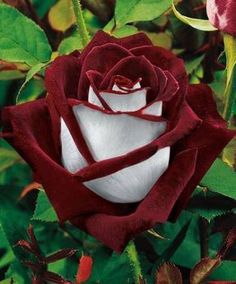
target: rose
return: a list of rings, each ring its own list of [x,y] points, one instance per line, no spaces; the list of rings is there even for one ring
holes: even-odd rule
[[[231,34],[236,37],[236,20],[235,16],[236,10],[236,1],[229,0],[225,1],[221,0],[207,0],[207,14],[209,19],[212,24],[220,30],[227,33]]]
[[[103,32],[98,32],[81,54],[77,52],[67,56],[58,57],[46,71],[46,86],[48,93],[46,98],[16,106],[5,108],[2,113],[3,135],[19,152],[32,167],[36,181],[42,183],[48,196],[58,215],[60,222],[69,221],[94,236],[116,251],[121,251],[127,242],[138,233],[150,228],[159,222],[165,222],[172,214],[175,218],[186,205],[192,192],[219,153],[233,136],[232,132],[226,129],[226,124],[217,112],[211,91],[206,85],[188,85],[183,62],[169,51],[159,47],[154,47],[145,35],[141,33],[121,39],[111,37]]]

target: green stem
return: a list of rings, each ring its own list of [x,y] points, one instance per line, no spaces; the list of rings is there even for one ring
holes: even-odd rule
[[[130,241],[126,248],[126,252],[128,256],[133,269],[133,273],[134,281],[135,284],[139,284],[140,283],[140,279],[142,279],[142,275],[140,263],[138,258],[138,254],[134,243],[133,241]]]
[[[227,78],[225,92],[224,96],[225,98],[225,102],[223,114],[223,116],[229,123],[229,121],[231,117],[232,108],[235,97],[236,85],[235,81],[236,63],[236,41],[234,37],[230,35],[226,34],[224,34],[224,42],[226,57],[226,62]]]
[[[88,31],[86,27],[85,21],[84,21],[82,9],[81,5],[80,0],[72,0],[72,1],[74,12],[76,19],[77,29],[80,35],[83,47],[84,47],[88,44],[89,40],[90,40]]]

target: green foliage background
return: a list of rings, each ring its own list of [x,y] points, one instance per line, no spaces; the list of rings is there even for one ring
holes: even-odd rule
[[[49,270],[59,274],[70,281],[74,281],[80,255],[89,254],[93,259],[92,275],[86,283],[137,283],[136,275],[141,267],[143,279],[149,283],[155,283],[157,270],[165,262],[172,262],[181,270],[184,281],[188,283],[190,270],[201,260],[202,234],[202,223],[206,231],[209,257],[214,258],[222,245],[224,237],[235,224],[236,216],[236,142],[232,141],[217,160],[196,189],[189,205],[176,222],[156,226],[153,230],[143,233],[136,238],[135,243],[138,255],[132,250],[119,255],[113,252],[94,239],[69,224],[62,226],[58,224],[56,215],[43,190],[37,185],[31,186],[36,190],[31,190],[26,196],[19,198],[24,188],[33,182],[29,166],[21,158],[4,140],[0,141],[0,283],[31,283],[32,271],[22,264],[22,260],[32,260],[32,256],[16,245],[19,240],[27,239],[27,230],[29,223],[33,225],[38,243],[43,253],[47,255],[62,248],[75,248],[79,251],[73,257],[50,264]],[[236,44],[234,39],[222,35],[219,31],[200,31],[204,22],[196,20],[185,23],[183,15],[193,18],[206,19],[205,2],[201,0],[174,1],[180,14],[179,19],[172,13],[172,0],[82,0],[85,23],[91,37],[100,28],[120,38],[143,30],[156,45],[165,47],[184,59],[190,82],[194,84],[204,82],[212,86],[219,110],[226,117],[231,128],[236,127],[236,101],[235,80]],[[58,55],[70,53],[74,50],[83,48],[83,40],[77,27],[71,0],[30,1],[18,0],[19,1],[2,0],[0,6],[0,106],[24,103],[46,95],[43,80],[45,67]],[[236,249],[233,245],[219,267],[210,274],[208,279],[236,281]],[[226,77],[226,59],[228,76]]]

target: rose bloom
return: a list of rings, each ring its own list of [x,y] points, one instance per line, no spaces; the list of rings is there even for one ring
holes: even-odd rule
[[[236,12],[236,1],[234,0],[207,0],[207,14],[209,19],[212,24],[220,30],[227,33],[231,34],[236,37],[236,16],[235,18]]]
[[[2,113],[3,135],[32,167],[36,181],[42,184],[61,222],[69,221],[76,226],[92,235],[111,248],[119,252],[123,250],[128,241],[137,234],[165,221],[169,218],[176,218],[187,203],[193,191],[214,160],[234,134],[226,128],[226,123],[218,114],[211,90],[205,84],[189,85],[183,61],[169,51],[153,45],[145,34],[141,33],[117,40],[100,30],[81,54],[75,51],[72,55],[58,57],[47,70],[45,81],[48,94],[45,98],[20,105],[5,108]]]

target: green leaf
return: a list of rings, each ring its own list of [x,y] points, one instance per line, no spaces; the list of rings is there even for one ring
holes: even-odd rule
[[[216,217],[224,214],[232,212],[233,209],[236,208],[236,204],[235,200],[232,199],[227,197],[224,197],[220,194],[218,194],[204,188],[198,187],[195,190],[193,195],[188,205],[187,210],[188,210],[193,213],[197,214],[210,222]]]
[[[15,260],[15,261],[11,263],[8,270],[5,275],[5,276],[10,278],[13,279],[13,283],[16,284],[22,284],[31,283],[31,282],[28,276],[26,276],[26,267],[21,264],[18,260]],[[9,282],[8,284],[10,284]]]
[[[1,251],[4,253],[1,253],[0,264],[0,268],[6,267],[8,265],[12,262],[15,258],[14,254],[10,246],[3,229],[0,223],[0,245]]]
[[[16,262],[17,268],[20,272],[19,273],[21,277],[26,282],[20,281],[15,283],[28,283],[28,277],[26,272],[28,270],[18,262],[29,257],[20,247],[16,245],[18,241],[26,238],[26,231],[28,226],[31,213],[29,209],[23,208],[17,205],[18,200],[20,191],[18,187],[8,186],[0,186],[0,205],[1,203],[0,212],[0,222],[4,233],[14,254],[18,260]],[[10,277],[17,272],[15,271],[13,269],[8,277]],[[23,204],[20,205],[23,206]]]
[[[234,138],[234,139],[230,141],[226,147],[225,147],[223,152],[223,156],[222,158],[224,162],[232,167],[236,167],[236,159],[235,161],[236,153],[236,138]]]
[[[175,6],[173,0],[172,2],[172,8],[175,15],[179,20],[188,25],[196,29],[203,31],[214,31],[218,30],[209,22],[209,20],[200,19],[188,17],[183,15],[179,12],[177,10]]]
[[[192,73],[192,72],[198,68],[204,58],[205,55],[202,55],[198,57],[191,60],[186,61],[185,63],[185,67],[188,75]]]
[[[18,104],[24,103],[26,102],[33,101],[39,97],[41,95],[42,95],[45,90],[45,88],[44,81],[40,78],[32,78],[25,86],[22,90],[20,94],[20,96],[18,96],[17,103]]]
[[[164,224],[157,226],[156,230],[169,239],[164,240],[160,240],[148,234],[147,237],[149,241],[152,245],[157,255],[161,255],[169,246],[171,246],[173,241],[176,237],[183,227],[187,220],[191,219],[191,222],[189,226],[188,231],[183,241],[179,246],[174,254],[170,260],[173,264],[174,263],[179,266],[185,267],[191,269],[198,263],[201,257],[200,254],[199,231],[198,226],[199,221],[199,217],[196,215],[186,211],[183,211],[175,223],[167,222]],[[235,266],[233,262],[229,261],[223,261],[221,266],[213,273],[211,279],[224,280],[235,280]],[[222,244],[222,238],[221,234],[214,234],[209,236],[208,240],[209,248],[209,257],[215,257],[218,251]],[[153,263],[151,263],[151,267],[153,267]]]
[[[32,220],[36,220],[46,222],[57,222],[58,220],[56,213],[47,197],[45,193],[41,191],[38,195],[37,202],[34,214],[32,218]]]
[[[224,95],[225,99],[225,105],[224,112],[223,116],[228,120],[230,119],[233,109],[234,103],[236,99],[236,41],[235,37],[232,36],[228,34],[224,34],[224,41],[226,57],[227,62],[226,60],[227,79],[225,91]]]
[[[210,189],[210,190],[231,198],[236,200],[236,192],[235,188],[236,182],[236,173],[220,159],[217,159],[213,164],[207,173],[204,177],[201,182],[201,186],[202,185]]]
[[[129,25],[125,25],[118,29],[115,29],[113,35],[119,38],[122,38],[123,37],[132,35],[138,32],[138,29],[134,26]]]
[[[127,253],[125,252],[121,254],[112,253],[104,247],[100,247],[102,248],[97,249],[95,253],[92,255],[94,262],[91,278],[89,279],[89,283],[111,283],[115,284],[126,283],[133,283],[131,279],[132,275],[132,270]]]
[[[23,90],[29,81],[40,71],[49,63],[39,63],[35,65],[28,71],[28,72],[26,76],[26,78],[19,91],[16,98],[16,102],[18,105],[18,102],[20,98],[20,96]]]
[[[56,30],[64,32],[65,31],[73,24],[75,23],[75,16],[73,10],[72,1],[70,0],[59,0],[50,10],[48,16],[49,22],[52,27]]]
[[[12,279],[10,278],[0,281],[0,284],[10,284]]]
[[[154,19],[158,17],[168,10],[171,6],[171,0],[128,0],[130,1],[117,0],[116,3],[115,16],[116,28],[119,28],[123,26],[128,23],[139,21],[149,21]]]
[[[20,157],[14,150],[8,149],[2,147],[1,149],[0,147],[0,172],[1,172],[12,166],[21,159]]]
[[[113,35],[119,38],[119,37],[123,37],[127,36],[132,35],[138,32],[138,30],[135,26],[131,25],[123,25],[122,27],[118,28],[117,28],[113,30],[113,28],[115,25],[115,18],[113,18],[103,29],[104,31]]]
[[[164,48],[167,49],[171,49],[172,45],[172,38],[168,33],[162,32],[158,33],[154,32],[146,32],[147,35],[155,46],[159,46]]]
[[[6,253],[3,253],[5,254],[1,256],[0,262],[0,266],[1,268],[5,267],[10,264],[11,264],[11,263],[15,258],[13,251],[10,249],[8,249]]]
[[[165,249],[155,264],[155,268],[159,266],[162,263],[170,260],[171,258],[175,253],[181,244],[184,240],[186,236],[191,220],[188,220],[181,229],[172,241],[170,245]]]
[[[81,50],[83,47],[80,37],[77,31],[75,31],[72,35],[62,40],[59,46],[58,51],[60,55],[69,54],[74,51],[77,50]]]
[[[25,74],[18,70],[3,70],[5,71],[1,71],[0,74],[0,80],[11,80],[20,79],[25,77]]]
[[[129,258],[129,262],[132,267],[133,273],[133,278],[135,283],[139,283],[139,278],[142,277],[142,273],[140,264],[136,247],[133,241],[130,241],[128,245],[126,247],[126,249],[125,249]]]
[[[214,279],[225,281],[236,281],[235,266],[235,261],[228,261],[226,260],[222,262],[220,267],[217,268],[212,274],[210,278],[216,280]]]
[[[29,65],[32,66],[41,62],[45,62],[49,60],[51,56],[51,49],[44,31],[31,20],[12,7],[4,4],[0,4],[0,59],[5,60],[11,62],[24,62]],[[14,24],[14,29],[12,25],[12,24]]]

